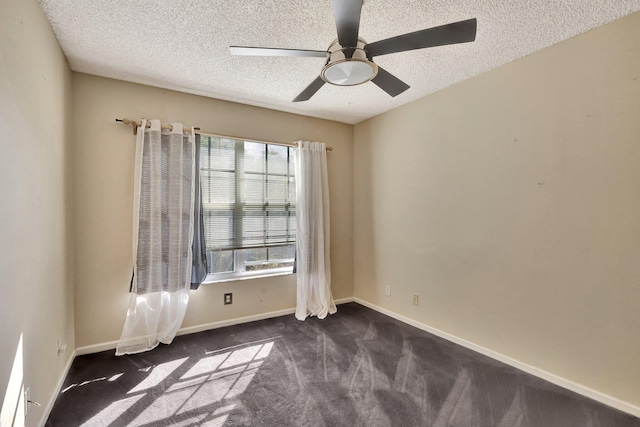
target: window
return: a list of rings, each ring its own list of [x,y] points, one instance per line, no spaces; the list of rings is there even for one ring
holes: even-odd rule
[[[206,281],[212,282],[246,277],[270,275],[292,272],[295,249],[295,202],[294,151],[292,147],[204,135],[201,138],[201,151],[200,166],[203,210],[209,274]]]

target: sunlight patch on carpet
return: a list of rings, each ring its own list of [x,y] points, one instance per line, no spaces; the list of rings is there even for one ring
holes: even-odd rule
[[[87,427],[100,425],[101,426],[107,426],[114,422],[120,415],[124,413],[137,403],[140,399],[144,397],[144,393],[140,395],[126,398],[112,403],[93,417],[81,425],[81,427]]]
[[[157,386],[164,380],[189,358],[183,358],[157,365],[152,369],[150,374],[139,384],[128,392],[127,394],[131,394],[152,388]]]
[[[152,399],[133,421],[128,426],[133,427],[150,425],[171,419],[174,425],[197,425],[213,427],[222,426],[236,405],[230,399],[236,398],[244,393],[262,364],[272,351],[274,341],[253,343],[205,357],[197,361],[182,375],[177,380],[172,374],[184,364],[188,366],[187,358],[179,359],[155,366],[144,380],[127,393],[140,393],[134,402],[124,399],[113,404],[122,406],[106,408],[122,414],[141,398]],[[104,421],[102,412],[93,419]]]

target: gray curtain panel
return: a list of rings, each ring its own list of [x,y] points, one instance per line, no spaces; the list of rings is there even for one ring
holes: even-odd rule
[[[192,248],[193,258],[191,280],[191,290],[197,289],[207,276],[208,270],[206,251],[204,220],[202,200],[202,192],[200,178],[200,153],[201,149],[200,142],[201,136],[196,133],[195,154],[195,163],[196,167],[195,180],[194,221],[194,227]]]

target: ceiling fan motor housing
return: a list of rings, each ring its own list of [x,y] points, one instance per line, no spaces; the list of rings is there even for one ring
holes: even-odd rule
[[[367,43],[362,39],[358,37],[358,42],[356,47],[344,47],[339,44],[338,40],[333,41],[328,49],[329,57],[321,73],[321,79],[328,83],[341,86],[351,86],[361,84],[369,81],[376,77],[378,71],[378,67],[371,59],[364,48]]]

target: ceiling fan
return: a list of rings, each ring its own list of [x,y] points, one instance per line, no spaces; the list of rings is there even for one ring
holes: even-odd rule
[[[331,43],[327,51],[237,46],[231,46],[230,50],[233,55],[268,56],[325,57],[327,61],[320,75],[295,98],[293,102],[307,101],[326,83],[342,86],[351,86],[371,81],[391,96],[395,97],[409,88],[408,85],[373,62],[374,57],[397,52],[475,41],[477,22],[475,18],[405,34],[371,43],[366,43],[359,35],[359,25],[363,0],[332,0],[333,11],[337,29],[338,38]]]

